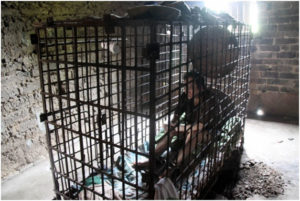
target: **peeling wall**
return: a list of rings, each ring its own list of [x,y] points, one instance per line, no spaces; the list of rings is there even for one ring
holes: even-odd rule
[[[39,73],[37,62],[37,56],[34,47],[30,41],[30,34],[34,33],[33,23],[46,22],[47,17],[52,17],[56,20],[78,19],[89,16],[97,16],[101,17],[106,13],[114,13],[123,16],[128,8],[141,3],[133,2],[90,2],[1,2],[1,31],[2,33],[1,42],[1,110],[2,114],[1,119],[1,173],[1,178],[6,178],[16,174],[26,167],[48,156],[44,125],[39,120],[39,116],[42,111],[42,100],[40,92]]]

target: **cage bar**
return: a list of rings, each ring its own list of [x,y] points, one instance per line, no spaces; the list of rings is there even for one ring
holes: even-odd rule
[[[234,150],[241,150],[243,146],[243,137],[249,90],[250,52],[251,29],[246,25],[238,23],[229,31],[229,24],[192,24],[180,21],[137,20],[119,19],[110,24],[101,19],[86,19],[71,21],[55,21],[50,24],[36,26],[38,58],[44,113],[47,135],[47,140],[56,195],[56,199],[153,199],[155,194],[155,184],[163,173],[170,178],[178,190],[180,199],[193,199],[204,198],[213,184],[224,164]],[[198,72],[206,87],[207,94],[200,98],[202,104],[195,104],[191,114],[184,112],[185,116],[191,115],[196,111],[196,128],[190,126],[186,118],[171,126],[183,93],[189,91],[190,83],[183,77],[190,72]],[[177,132],[177,140],[182,135],[184,142],[176,155],[172,148],[174,139],[172,129],[181,130]],[[156,154],[157,142],[167,136],[167,146],[163,154]],[[134,165],[144,161],[151,161],[143,170]],[[195,99],[195,86],[193,85],[193,102]],[[180,152],[183,156],[180,162]]]

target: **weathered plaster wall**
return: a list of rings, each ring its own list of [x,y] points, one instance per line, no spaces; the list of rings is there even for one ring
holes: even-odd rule
[[[39,114],[42,113],[42,107],[40,91],[39,74],[37,63],[37,56],[33,46],[30,41],[30,34],[34,33],[33,24],[39,22],[46,22],[47,17],[54,17],[54,20],[76,19],[88,16],[97,16],[101,17],[105,13],[112,13],[124,15],[128,8],[141,3],[133,2],[1,2],[1,30],[2,34],[1,41],[1,110],[2,114],[1,119],[1,179],[15,174],[27,166],[48,156],[44,126],[39,121]]]
[[[253,39],[254,48],[252,54],[252,66],[250,88],[250,98],[248,110],[254,113],[259,106],[265,111],[266,115],[270,115],[294,117],[298,118],[299,104],[299,25],[299,2],[295,1],[284,1],[280,2],[276,1],[258,2],[259,13],[259,20],[260,30],[258,34],[254,35],[254,41]]]

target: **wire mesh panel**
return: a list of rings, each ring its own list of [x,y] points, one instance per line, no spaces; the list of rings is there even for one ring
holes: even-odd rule
[[[239,24],[233,27],[226,24],[210,25],[138,20],[116,20],[110,23],[104,20],[87,19],[78,21],[64,21],[37,26],[39,63],[44,112],[42,119],[46,122],[48,145],[57,198],[74,199],[145,199],[154,198],[156,184],[162,176],[170,178],[178,190],[180,199],[193,199],[205,196],[205,190],[221,168],[224,161],[234,149],[241,148],[248,94],[250,52],[249,47],[250,40],[249,27]],[[192,108],[179,113],[182,100],[187,100],[184,107]],[[200,78],[201,86],[191,85],[196,79],[195,74]],[[195,86],[200,90],[199,97],[195,92]],[[192,116],[193,124],[186,120]],[[191,81],[187,75],[194,75]]]

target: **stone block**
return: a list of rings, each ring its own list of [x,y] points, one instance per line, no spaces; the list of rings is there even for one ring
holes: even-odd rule
[[[254,58],[252,55],[251,62],[253,64],[262,64],[263,62],[263,60],[261,59]]]
[[[262,10],[268,10],[272,9],[272,3],[267,1],[258,1],[257,4],[258,8]]]
[[[296,59],[292,59],[286,60],[285,59],[284,64],[293,65],[297,65],[298,67],[299,63],[299,59],[298,58]]]
[[[250,77],[253,78],[260,78],[261,76],[261,72],[253,71],[250,72]]]
[[[292,6],[291,8],[287,9],[274,10],[271,14],[270,12],[270,16],[284,16],[298,14],[299,12],[299,8]]]
[[[285,87],[281,87],[280,90],[280,92],[292,92],[295,91],[291,88]]]
[[[287,1],[275,1],[271,2],[272,4],[272,8],[275,10],[287,9],[292,7],[291,2]]]
[[[281,33],[282,36],[287,37],[293,37],[298,38],[299,34],[299,30],[294,30],[296,31],[289,31],[283,32],[279,32],[277,33]]]
[[[299,21],[299,13],[293,16],[289,16],[291,24],[292,23],[300,22]]]
[[[280,78],[291,79],[298,79],[299,78],[299,74],[297,73],[280,73]]]
[[[279,51],[280,49],[280,48],[277,44],[276,46],[274,45],[266,45],[264,46],[259,46],[260,51]]]
[[[292,7],[298,8],[299,10],[299,1],[292,1],[294,2],[290,2]]]
[[[267,79],[267,84],[274,85],[283,85],[288,83],[289,81],[288,80],[280,79]]]
[[[266,85],[257,85],[256,88],[257,89],[263,93],[264,93],[268,90],[266,90]]]
[[[267,86],[265,87],[266,91],[279,91],[279,87],[277,86]]]
[[[265,25],[260,27],[262,28],[260,29],[264,29],[272,32],[276,32],[278,30],[278,26],[276,25]]]
[[[291,47],[291,45],[287,44],[289,45],[280,45],[280,50],[283,51],[290,51]]]
[[[258,19],[258,24],[262,25],[260,26],[265,26],[269,24],[269,17],[267,16],[260,16]]]
[[[283,65],[274,65],[270,68],[274,71],[281,72],[291,72],[293,68],[291,66]]]
[[[298,22],[299,21],[295,22],[292,24],[290,24],[278,25],[278,31],[295,31],[299,30],[299,27]]]
[[[278,59],[264,59],[263,62],[263,64],[283,64],[283,61]]]
[[[261,77],[270,78],[278,78],[279,77],[279,73],[277,72],[263,72]]]
[[[262,44],[267,45],[272,45],[273,43],[273,39],[271,38],[265,38],[267,39],[263,39],[259,40],[259,44],[262,45]]]
[[[250,49],[251,53],[255,52],[257,49],[257,47],[255,46],[251,46]]]
[[[280,52],[282,53],[277,53],[277,57],[280,58],[295,58],[296,57],[296,53],[294,52]]]
[[[265,37],[271,38],[278,37],[283,37],[284,35],[284,33],[283,32],[271,31],[267,29],[266,29],[263,27],[261,27],[260,30],[260,36]],[[272,44],[273,43],[269,44],[272,45]]]
[[[290,16],[286,17],[277,16],[275,17],[270,17],[269,22],[271,24],[282,24],[289,23],[291,22],[291,18]]]
[[[299,45],[298,44],[296,45],[292,45],[291,47],[291,51],[299,51]]]
[[[262,91],[263,88],[264,90],[265,84],[263,84],[253,83],[253,82],[249,84],[251,85],[249,86],[250,90],[257,90]]]
[[[284,44],[291,44],[299,42],[298,41],[298,39],[296,38],[278,38],[275,40],[275,44],[279,44],[277,45]]]
[[[251,77],[250,81],[251,83],[260,84],[265,84],[266,83],[266,79],[254,78],[252,79]]]
[[[272,65],[256,65],[254,69],[252,70],[256,69],[254,70],[261,71],[268,71],[272,70]]]
[[[272,53],[269,53],[261,52],[258,54],[254,56],[257,58],[263,59],[266,58],[272,58]]]

